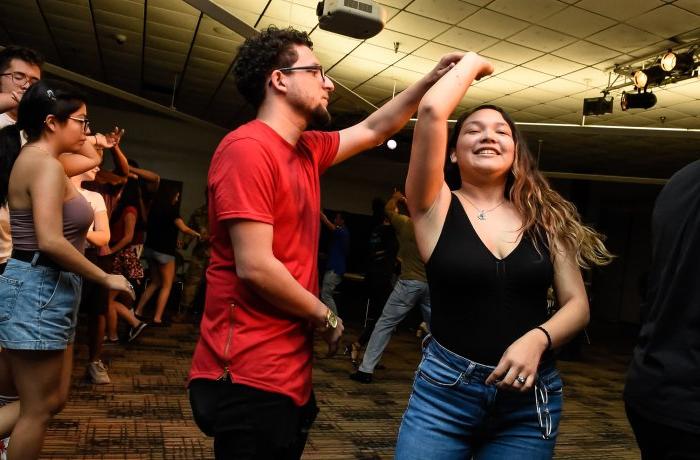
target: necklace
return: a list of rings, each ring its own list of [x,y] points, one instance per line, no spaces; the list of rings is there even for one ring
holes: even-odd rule
[[[479,208],[459,189],[460,195],[478,212],[477,217],[479,220],[484,221],[487,219],[487,214],[493,211],[499,207],[505,202],[505,198],[501,200],[498,204],[488,210]]]

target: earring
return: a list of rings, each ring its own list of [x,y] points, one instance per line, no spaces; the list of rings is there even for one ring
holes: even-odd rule
[[[450,161],[453,163],[457,163],[457,160],[456,155],[454,152],[450,154]]]

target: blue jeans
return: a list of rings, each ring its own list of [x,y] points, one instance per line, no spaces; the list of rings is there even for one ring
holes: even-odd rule
[[[408,314],[415,306],[419,303],[425,323],[430,324],[431,305],[427,281],[407,280],[399,279],[384,307],[383,311],[374,328],[369,341],[359,370],[366,373],[372,373],[379,362],[384,350],[389,342],[394,329]]]
[[[78,310],[81,294],[82,281],[80,276],[73,273],[30,263],[10,258],[5,271],[0,277],[0,347],[15,350],[63,350],[74,341]]]
[[[525,393],[498,390],[496,386],[483,383],[494,368],[476,363],[449,351],[428,336],[422,360],[417,370],[412,393],[400,427],[395,455],[398,460],[422,459],[431,458],[443,460],[510,460],[519,459],[536,460],[552,459],[562,408],[562,382],[557,370],[552,366],[539,369],[535,388]]]

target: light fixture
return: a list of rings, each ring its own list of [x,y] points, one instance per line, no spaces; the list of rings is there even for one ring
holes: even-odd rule
[[[623,111],[627,111],[629,109],[635,109],[639,108],[644,109],[648,109],[654,106],[657,101],[656,95],[650,92],[646,92],[631,93],[623,92],[621,98],[621,107]]]
[[[674,70],[673,68],[674,73],[686,74],[690,74],[696,68],[697,64],[695,61],[694,52],[690,51],[685,53],[677,55]]]
[[[590,98],[585,98],[583,105],[583,116],[596,115],[603,115],[609,113],[613,113],[613,98],[607,98],[607,93],[604,93],[604,95],[600,97]]]
[[[396,140],[392,139],[389,139],[387,142],[387,147],[391,150],[392,150],[396,149],[397,145],[397,144]]]
[[[660,84],[665,79],[668,74],[661,66],[653,66],[646,69],[634,71],[632,78],[634,85],[639,89],[645,89],[649,86],[655,86]]]
[[[671,72],[675,68],[677,60],[677,56],[672,50],[668,50],[660,59],[660,66],[663,70],[667,72]]]

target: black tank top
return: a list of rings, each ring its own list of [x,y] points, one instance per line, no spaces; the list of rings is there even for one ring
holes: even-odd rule
[[[548,249],[544,243],[538,243],[539,253],[528,236],[524,234],[514,250],[503,259],[496,258],[481,240],[470,222],[460,201],[453,195],[438,242],[426,266],[432,306],[431,323],[431,332],[439,343],[455,353],[482,364],[496,365],[507,347],[525,333],[546,320],[547,304],[547,291],[553,280],[553,269]]]

